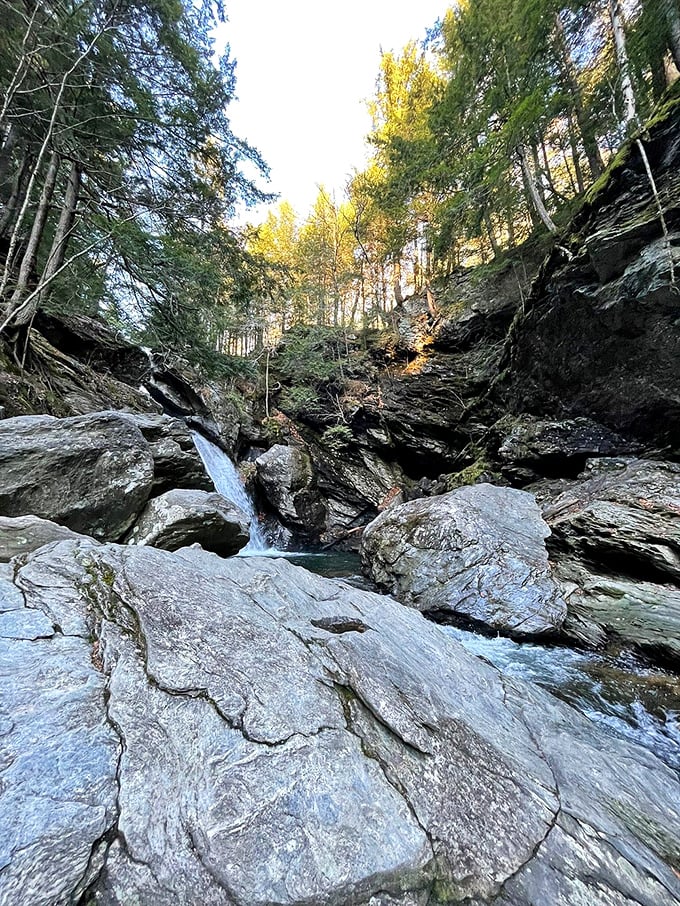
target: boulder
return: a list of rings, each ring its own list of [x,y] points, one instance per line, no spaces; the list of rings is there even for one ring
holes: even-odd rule
[[[72,531],[66,527],[36,516],[29,515],[14,518],[0,516],[0,562],[7,562],[17,555],[29,553],[49,543],[70,539],[82,539],[86,537]]]
[[[561,583],[568,609],[568,615],[564,625],[565,633],[580,644],[592,647],[601,647],[613,641],[617,645],[637,649],[652,659],[663,663],[676,670],[680,669],[680,587],[601,572],[572,560],[558,562],[553,573]]]
[[[593,460],[580,480],[572,485],[543,511],[552,533],[549,546],[555,557],[572,556],[607,568],[613,572],[643,580],[680,583],[680,465],[646,460]]]
[[[324,525],[325,510],[320,498],[315,476],[310,458],[306,451],[301,448],[276,444],[256,459],[257,482],[265,497],[284,524],[308,533],[318,533]]]
[[[138,428],[123,416],[112,411],[61,419],[48,416],[27,416],[0,420],[0,515],[11,516],[34,515],[54,521],[99,539],[119,539],[129,529],[148,498],[152,486],[154,473],[153,457],[147,442]]]
[[[544,508],[544,515],[552,531],[548,544],[556,575],[563,584],[569,612],[565,630],[580,641],[593,645],[603,644],[610,639],[642,649],[647,655],[680,664],[680,466],[676,464],[642,460],[617,460],[603,459],[590,462],[584,475]]]
[[[423,906],[428,902],[505,906],[641,905],[678,906],[680,882],[673,868],[680,842],[679,777],[649,752],[601,731],[576,711],[469,655],[439,627],[392,600],[319,577],[278,559],[220,559],[196,548],[176,552],[65,541],[34,553],[14,577],[25,602],[14,613],[11,636],[1,637],[2,735],[5,768],[0,795],[0,902],[41,906],[82,900],[103,906],[204,903],[213,906]]]
[[[556,633],[566,617],[566,605],[551,574],[544,540],[551,534],[532,495],[518,490],[481,484],[461,488],[440,496],[416,500],[388,509],[365,529],[362,542],[362,559],[369,576],[380,586],[406,604],[427,613],[462,618],[517,637]]]
[[[153,494],[160,494],[168,490],[179,488],[206,490],[213,490],[213,483],[207,473],[196,448],[190,431],[184,421],[163,414],[149,413],[117,413],[139,428],[150,446],[154,461],[154,473]]]
[[[237,553],[249,542],[249,520],[245,513],[218,493],[195,490],[176,489],[165,493],[149,501],[139,517],[128,538],[128,544],[148,545],[172,551],[196,543],[205,549],[226,557]]]

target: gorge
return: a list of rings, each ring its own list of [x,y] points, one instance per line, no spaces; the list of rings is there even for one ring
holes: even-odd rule
[[[235,203],[267,200],[239,166],[266,167],[256,150],[233,135],[225,110],[234,93],[234,61],[215,53],[215,36],[227,21],[220,3],[1,3],[8,29],[0,45],[0,699],[0,906],[680,906],[680,11],[675,0],[594,3],[510,0],[455,4],[420,45],[381,54],[368,165],[353,174],[343,203],[322,187],[311,215],[302,225],[284,203],[258,227],[233,225]]]

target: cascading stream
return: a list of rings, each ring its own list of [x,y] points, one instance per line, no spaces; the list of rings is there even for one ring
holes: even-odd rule
[[[192,431],[192,437],[197,450],[215,487],[217,492],[243,510],[250,519],[250,540],[244,551],[248,553],[264,552],[269,549],[257,517],[253,501],[247,492],[240,475],[234,464],[225,452],[198,432]]]

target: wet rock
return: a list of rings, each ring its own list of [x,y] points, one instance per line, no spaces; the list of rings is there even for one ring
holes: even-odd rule
[[[680,836],[678,776],[647,751],[605,734],[571,708],[466,654],[443,630],[392,600],[320,578],[280,560],[220,559],[196,549],[173,553],[147,548],[65,542],[32,554],[15,579],[30,608],[65,627],[85,624],[97,651],[80,636],[7,643],[27,682],[0,732],[11,751],[24,751],[22,785],[14,767],[0,792],[1,834],[28,828],[36,859],[17,847],[3,848],[0,902],[76,902],[87,878],[89,900],[101,906],[201,903],[228,906],[332,904],[336,906],[423,906],[426,902],[573,906],[575,893],[588,904],[638,903],[678,906],[680,883],[672,868]],[[74,710],[84,698],[92,711],[73,713],[74,721],[29,727],[43,683],[61,692],[75,672],[88,679],[67,702]],[[72,742],[79,746],[74,774],[45,770],[45,758]],[[89,772],[73,815],[59,811],[83,772]],[[46,678],[37,665],[68,644],[69,656]],[[33,789],[49,782],[49,795],[39,799],[41,822],[32,821]],[[100,805],[96,823],[88,819],[92,801]],[[118,797],[109,795],[115,776]]]
[[[367,443],[357,442],[341,453],[331,449],[322,443],[311,441],[309,447],[318,482],[318,486],[327,509],[325,528],[326,537],[330,540],[345,536],[348,531],[360,530],[376,516],[382,503],[395,487],[403,487],[406,482],[403,472],[396,463],[386,461],[379,453],[374,452]],[[379,436],[375,441],[380,444],[384,442]]]
[[[316,479],[308,453],[301,448],[276,444],[256,459],[257,483],[265,497],[282,521],[288,526],[312,534],[320,532],[323,527],[325,518],[325,510],[320,498]]]
[[[139,517],[129,536],[128,544],[148,545],[172,551],[193,544],[198,544],[205,549],[226,557],[237,553],[249,542],[249,521],[246,514],[220,494],[196,490],[181,490],[177,489],[165,493],[149,501]]]
[[[74,532],[66,527],[35,516],[30,515],[11,518],[0,516],[0,562],[6,562],[19,555],[29,553],[49,543],[70,539],[86,538]]]
[[[189,429],[183,421],[163,414],[139,413],[117,413],[138,427],[150,445],[154,461],[154,474],[153,493],[158,494],[177,488],[212,490],[213,484],[207,473],[195,446]]]
[[[577,642],[593,647],[601,647],[611,642],[641,651],[650,658],[667,664],[675,669],[680,668],[680,587],[671,585],[600,573],[576,561],[566,560],[558,563],[554,574],[562,584],[569,613],[564,625],[564,632]]]
[[[545,544],[549,532],[533,496],[523,491],[481,484],[462,488],[440,496],[413,501],[387,510],[365,529],[362,542],[362,560],[371,578],[401,601],[424,612],[463,617],[509,634],[529,636],[557,632],[566,616],[566,605],[551,575]]]
[[[147,442],[137,427],[116,413],[105,412],[59,420],[50,416],[27,416],[0,421],[0,516],[34,515],[60,523],[75,531],[101,539],[118,539],[128,530],[149,496],[154,476],[153,457]]]

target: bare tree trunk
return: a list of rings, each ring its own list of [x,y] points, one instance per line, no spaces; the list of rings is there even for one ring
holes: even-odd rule
[[[638,124],[638,120],[635,97],[631,73],[630,61],[627,53],[624,22],[620,0],[608,0],[608,5],[614,40],[617,60],[620,73],[620,85],[622,93],[624,108],[622,124],[627,132],[631,132]]]
[[[7,175],[12,155],[13,150],[16,145],[18,136],[18,131],[14,125],[10,124],[7,134],[0,150],[0,190],[7,181]]]
[[[501,253],[501,249],[495,236],[493,225],[486,205],[483,210],[483,217],[484,223],[492,249],[494,257],[498,257]]]
[[[8,236],[11,232],[12,224],[15,214],[21,205],[23,200],[29,170],[31,167],[31,161],[29,155],[25,154],[17,171],[14,180],[10,196],[4,208],[0,221],[0,237]]]
[[[44,157],[51,142],[62,99],[69,79],[84,59],[89,55],[99,39],[108,27],[108,19],[106,24],[98,31],[69,68],[62,76],[53,104],[52,111],[45,135],[36,159],[26,192],[25,198],[18,214],[10,240],[5,265],[0,283],[0,299],[4,296],[11,273],[11,264],[21,233],[21,229],[30,201],[34,185],[40,171]]]
[[[61,213],[46,264],[41,279],[41,283],[46,284],[46,289],[40,291],[37,302],[38,307],[43,304],[50,291],[50,286],[57,271],[61,268],[64,261],[68,244],[74,224],[81,183],[81,169],[79,163],[74,161],[71,167]]]
[[[543,171],[540,163],[537,144],[536,142],[531,142],[531,157],[533,164],[533,171],[535,175],[535,183],[542,202],[545,204],[546,198],[543,183],[541,178]]]
[[[581,194],[585,191],[585,183],[581,166],[579,149],[574,124],[574,120],[571,111],[568,116],[568,128],[569,140],[571,148],[571,153],[577,185],[578,193]]]
[[[539,192],[535,179],[531,170],[529,158],[529,153],[526,145],[522,144],[518,148],[518,153],[526,187],[529,193],[531,201],[535,210],[544,226],[552,233],[556,232],[557,228],[545,206]]]
[[[45,227],[58,174],[60,159],[57,152],[53,151],[50,160],[27,246],[22,259],[15,287],[8,308],[9,315],[18,308],[22,301],[35,268],[38,251]],[[27,323],[31,318],[33,313],[29,311],[28,318],[25,317],[27,311],[23,311],[17,323]]]

